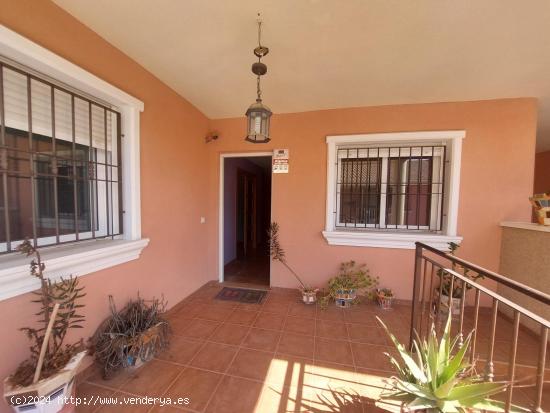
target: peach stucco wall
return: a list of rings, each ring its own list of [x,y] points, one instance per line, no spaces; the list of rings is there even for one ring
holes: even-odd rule
[[[413,250],[332,246],[328,246],[321,233],[325,224],[326,171],[326,146],[325,139],[326,135],[400,131],[467,130],[463,146],[458,230],[465,240],[459,255],[494,270],[498,270],[501,230],[498,223],[504,220],[525,221],[530,219],[530,208],[527,199],[532,191],[537,107],[535,100],[526,98],[488,101],[356,108],[273,115],[270,144],[253,146],[243,140],[245,124],[243,119],[212,120],[212,128],[220,133],[220,139],[209,144],[209,170],[215,172],[210,175],[209,217],[217,217],[218,201],[219,157],[221,153],[271,150],[275,148],[290,148],[290,174],[273,174],[272,217],[281,225],[281,241],[287,252],[288,262],[311,284],[320,286],[336,272],[339,262],[352,259],[367,263],[373,274],[380,276],[383,284],[394,289],[399,298],[410,298],[412,280]],[[218,227],[211,218],[209,229],[209,274],[216,278],[218,257]],[[280,265],[272,264],[272,285],[294,287],[297,283]]]
[[[534,193],[550,192],[550,151],[536,153],[535,164]]]
[[[113,294],[120,305],[139,292],[144,297],[165,295],[170,305],[175,304],[207,280],[205,251],[207,243],[205,226],[199,223],[207,196],[207,182],[197,170],[204,170],[207,154],[203,139],[208,129],[208,119],[190,104],[133,61],[51,2],[27,0],[0,0],[0,23],[75,63],[143,101],[146,109],[141,116],[141,163],[142,231],[144,237],[150,238],[150,244],[143,252],[142,259],[80,278],[87,291],[85,312],[87,319],[82,335],[88,337],[108,312],[108,294]],[[17,329],[28,324],[37,307],[29,304],[31,296],[27,294],[0,302],[0,328],[3,334],[0,343],[0,379],[7,375],[28,353],[27,339]]]

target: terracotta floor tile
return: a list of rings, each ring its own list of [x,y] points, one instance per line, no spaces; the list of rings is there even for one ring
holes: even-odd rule
[[[362,324],[347,324],[348,331],[351,341],[363,343],[367,343],[387,346],[392,345],[388,337],[386,332],[381,328],[373,326]]]
[[[254,328],[252,328],[242,344],[243,347],[271,352],[275,352],[281,333],[274,330],[269,330]]]
[[[254,324],[254,327],[266,329],[281,330],[282,328],[285,317],[279,314],[265,313],[261,312],[259,315]]]
[[[214,331],[220,324],[219,322],[204,320],[195,319],[185,330],[181,332],[182,336],[190,337],[200,339],[205,339],[212,335]]]
[[[303,392],[302,399],[302,404],[306,411],[325,412],[363,413],[363,407],[367,401],[359,395],[352,392],[345,393],[344,390],[338,391],[339,389],[324,390],[314,389],[307,389]]]
[[[261,311],[264,312],[280,314],[286,315],[291,304],[290,302],[286,303],[280,303],[266,302],[268,303],[264,304]]]
[[[206,308],[207,308],[207,304],[203,303],[199,303],[194,301],[190,301],[181,306],[169,311],[168,319],[179,318],[184,318],[191,319],[200,313]]]
[[[362,368],[380,370],[391,371],[392,367],[388,359],[389,358],[382,353],[386,352],[396,355],[396,351],[394,348],[369,344],[354,343],[351,343],[351,345],[356,366]]]
[[[160,406],[162,405],[157,405],[148,413],[180,413],[183,411],[187,411],[185,410],[181,410],[187,406],[183,404],[183,405],[176,407],[169,405]]]
[[[354,390],[357,386],[356,380],[357,381],[355,368],[352,366],[345,366],[340,364],[336,364],[324,361],[316,360],[315,361],[314,365],[307,365],[304,377],[304,384],[309,387],[325,390],[334,389],[339,389]]]
[[[228,307],[220,305],[216,306],[217,305],[211,305],[213,306],[208,306],[201,311],[201,312],[196,315],[197,318],[215,321],[225,321],[231,315],[232,311],[232,307]]]
[[[335,321],[340,321],[340,322],[344,320],[344,310],[339,308],[335,307],[333,302],[331,302],[326,309],[318,308],[316,314],[316,319]]]
[[[350,343],[347,341],[333,340],[317,337],[315,343],[315,359],[325,361],[354,366]]]
[[[238,345],[242,342],[246,335],[250,327],[235,324],[225,323],[219,327],[209,339],[209,340],[221,343],[233,345]]]
[[[76,388],[76,397],[80,398],[81,404],[76,406],[75,411],[78,413],[89,413],[93,412],[98,409],[98,404],[92,404],[96,401],[96,397],[103,398],[113,395],[114,390],[101,387],[87,382],[83,382],[78,384]]]
[[[296,317],[287,317],[283,327],[284,331],[300,334],[309,335],[313,335],[315,331],[315,320],[306,318]]]
[[[314,341],[313,336],[300,335],[292,333],[284,332],[281,338],[277,351],[278,353],[291,355],[299,357],[309,358],[313,358],[313,353]]]
[[[259,313],[255,311],[250,311],[244,310],[239,308],[233,312],[227,320],[227,322],[232,323],[246,325],[252,325],[257,317]]]
[[[350,323],[367,324],[365,325],[377,326],[379,325],[375,317],[376,316],[369,312],[354,311],[350,311],[345,313],[346,322]]]
[[[209,400],[213,394],[220,380],[223,376],[220,374],[192,368],[187,368],[169,388],[164,397],[180,398],[189,398],[189,404],[185,407],[202,412],[205,408]]]
[[[269,292],[267,297],[265,301],[266,304],[290,304],[294,303],[298,300],[298,296],[293,294],[281,294],[270,292]]]
[[[383,311],[372,302],[363,302],[349,309],[339,309],[332,304],[325,310],[302,304],[297,290],[277,289],[269,292],[263,305],[250,305],[212,300],[221,287],[216,283],[205,286],[180,304],[167,316],[175,330],[171,347],[141,369],[133,372],[129,370],[109,381],[103,381],[96,371],[85,378],[78,390],[80,395],[108,395],[112,391],[152,395],[165,390],[172,382],[168,397],[189,397],[193,400],[189,406],[155,407],[150,411],[174,413],[186,411],[223,413],[235,411],[265,413],[275,412],[338,411],[370,413],[383,412],[373,402],[385,386],[383,380],[392,374],[391,366],[383,352],[396,353],[374,316],[380,316],[403,343],[408,343],[410,316],[410,306],[396,306],[390,311]],[[505,379],[507,372],[507,352],[511,343],[505,337],[511,326],[510,322],[499,317],[500,337],[495,346],[495,374]],[[520,332],[518,360],[531,363],[538,352],[537,340]],[[516,366],[517,378],[535,375],[535,367]],[[142,411],[140,407],[130,406],[103,407],[104,411]],[[490,324],[490,311],[480,318],[479,327],[487,331]],[[478,349],[484,356],[488,343],[481,333],[478,337]],[[527,389],[517,389],[519,397],[528,403],[533,392]],[[221,340],[241,345],[240,348],[217,342]],[[472,324],[471,319],[465,318],[465,328]],[[478,368],[483,369],[483,360],[478,360]],[[211,319],[192,318],[194,314]],[[386,403],[383,407],[400,410]],[[90,412],[83,406],[76,411]],[[227,368],[228,375],[218,374]],[[182,367],[192,362],[195,367]],[[345,403],[344,407],[337,407],[338,402]],[[205,340],[208,344],[200,351]],[[223,324],[216,320],[226,320]]]
[[[303,303],[295,303],[291,305],[288,315],[293,316],[305,318],[315,318],[316,310],[316,305],[307,305]]]
[[[315,335],[321,337],[342,340],[348,340],[348,335],[346,326],[343,322],[324,320],[317,320],[316,326],[316,330]]]
[[[185,330],[189,327],[193,320],[192,318],[175,317],[170,319],[169,318],[169,323],[171,330],[174,335],[179,335],[183,334]]]
[[[183,367],[157,360],[152,360],[137,370],[125,384],[120,389],[129,393],[145,396],[157,397],[161,396],[168,387],[183,369]]]
[[[157,356],[158,359],[182,364],[187,364],[198,351],[203,343],[202,341],[194,340],[179,336],[171,336],[169,347]]]
[[[289,355],[277,354],[272,361],[267,377],[264,381],[272,385],[289,387],[287,386],[298,387],[304,386],[308,369],[313,365],[313,360]]]
[[[229,369],[228,374],[262,381],[267,377],[274,355],[270,353],[248,349],[240,349]]]
[[[134,370],[130,369],[122,369],[118,371],[112,376],[108,379],[103,379],[102,374],[100,368],[96,364],[91,367],[93,370],[93,372],[89,374],[86,380],[87,382],[100,384],[100,386],[112,388],[117,390],[121,388],[124,383],[129,380]]]
[[[235,377],[225,376],[208,406],[206,413],[251,413],[256,412],[256,405],[259,401],[262,389],[262,384],[257,382]]]
[[[302,388],[294,387],[284,387],[274,386],[270,384],[265,384],[262,389],[261,396],[257,404],[255,412],[260,413],[275,413],[311,411],[301,407],[302,395]]]
[[[190,365],[195,367],[222,373],[226,371],[237,352],[237,347],[230,346],[222,344],[208,342],[198,353],[192,361]]]
[[[241,310],[252,311],[261,311],[262,308],[264,304],[264,302],[260,303],[238,303],[237,307],[236,308]]]
[[[118,392],[120,393],[115,393],[112,397],[117,399],[118,404],[112,404],[103,406],[96,411],[99,413],[146,413],[151,409],[152,405],[142,404],[130,404],[133,402],[129,401],[136,396],[134,396]],[[127,405],[124,400],[128,401]]]

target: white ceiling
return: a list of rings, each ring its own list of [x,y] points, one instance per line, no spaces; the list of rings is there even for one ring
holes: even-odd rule
[[[255,79],[249,68],[254,59],[252,50],[256,45],[256,12],[261,11],[264,22],[263,42],[272,50],[264,60],[270,70],[262,81],[264,101],[276,113],[305,111],[319,109],[408,103],[474,100],[513,97],[536,97],[540,99],[538,150],[550,150],[550,0],[540,0],[216,0],[53,0],[59,5],[142,65],[212,118],[241,116],[255,97]]]

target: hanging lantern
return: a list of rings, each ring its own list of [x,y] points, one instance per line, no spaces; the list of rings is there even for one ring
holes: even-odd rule
[[[254,50],[254,54],[259,60],[252,65],[252,71],[257,77],[257,97],[256,102],[251,105],[246,112],[247,120],[247,135],[245,140],[254,143],[265,143],[270,141],[269,133],[270,119],[272,113],[270,109],[262,103],[260,81],[261,77],[267,73],[267,66],[261,60],[270,50],[266,47],[261,45],[261,21],[258,17],[258,46]]]

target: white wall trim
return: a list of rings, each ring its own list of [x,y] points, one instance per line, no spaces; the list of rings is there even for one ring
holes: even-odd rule
[[[415,242],[419,241],[443,251],[447,251],[449,242],[461,243],[463,237],[441,235],[437,234],[417,233],[376,232],[370,231],[361,232],[341,231],[323,231],[323,235],[330,246],[331,245],[384,248],[411,249],[415,249]]]
[[[501,222],[500,226],[506,228],[524,229],[525,230],[544,232],[550,232],[550,226],[547,226],[536,223],[522,222]]]
[[[80,67],[0,24],[0,54],[19,63],[69,85],[91,95],[118,106],[131,106],[140,111],[144,111],[144,103],[136,98],[119,89]]]
[[[414,248],[414,241],[422,241],[437,248],[446,250],[448,241],[458,242],[462,239],[457,234],[462,142],[466,134],[464,130],[451,130],[449,131],[425,131],[381,133],[349,135],[334,135],[326,137],[327,149],[327,162],[326,215],[324,236],[330,245],[346,245],[393,248]],[[447,188],[448,203],[446,224],[441,234],[421,233],[414,233],[384,232],[368,230],[360,231],[343,231],[336,228],[334,220],[334,213],[336,206],[335,182],[336,174],[336,152],[338,146],[350,144],[385,144],[411,142],[444,142],[449,145],[450,151],[449,189]]]
[[[218,248],[219,252],[218,257],[218,276],[219,282],[224,282],[224,179],[225,175],[224,166],[224,161],[226,158],[249,157],[256,157],[273,156],[273,151],[269,152],[250,152],[228,153],[224,153],[220,154],[219,169],[219,219],[218,242]]]
[[[45,275],[57,280],[61,276],[66,277],[70,275],[81,276],[133,260],[138,259],[142,250],[149,244],[149,239],[144,239],[132,241],[122,240],[94,240],[42,248],[40,251],[42,259],[46,266]],[[36,290],[40,287],[39,281],[34,277],[30,275],[29,268],[30,258],[20,254],[8,254],[0,257],[0,301]]]
[[[465,130],[450,130],[448,131],[423,131],[401,132],[378,133],[343,135],[331,135],[326,137],[326,143],[335,143],[339,144],[354,143],[381,143],[396,142],[425,140],[428,141],[435,141],[455,139],[461,139],[465,138]]]

